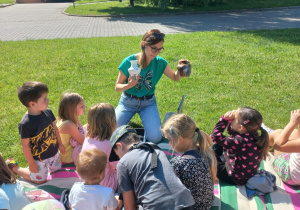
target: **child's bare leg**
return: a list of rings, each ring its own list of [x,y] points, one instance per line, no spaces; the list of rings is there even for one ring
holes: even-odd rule
[[[46,182],[48,180],[40,181],[35,181],[31,180],[30,173],[29,169],[20,167],[18,166],[16,166],[12,168],[12,171],[17,174],[24,178],[26,180],[32,182],[36,184],[42,184]]]

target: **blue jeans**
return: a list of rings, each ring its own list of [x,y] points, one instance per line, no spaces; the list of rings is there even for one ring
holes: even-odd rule
[[[137,113],[139,114],[142,121],[144,127],[147,140],[153,143],[157,143],[161,141],[162,137],[161,129],[161,123],[157,107],[155,95],[154,94],[152,98],[143,100],[138,100],[122,93],[119,103],[115,111],[116,113],[116,119],[119,126],[125,125],[129,123],[133,116]]]

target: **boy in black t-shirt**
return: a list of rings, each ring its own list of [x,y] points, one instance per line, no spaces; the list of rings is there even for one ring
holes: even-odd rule
[[[47,97],[48,92],[48,88],[46,84],[39,82],[31,81],[23,84],[18,90],[18,97],[22,104],[29,110],[26,112],[18,126],[24,155],[29,165],[29,169],[19,167],[17,163],[12,159],[7,160],[8,165],[14,173],[18,174],[27,180],[37,184],[41,184],[47,181],[48,170],[55,171],[61,168],[61,163],[58,148],[64,155],[65,149],[60,138],[59,132],[56,126],[55,121],[56,119],[51,110],[47,108],[49,101]]]

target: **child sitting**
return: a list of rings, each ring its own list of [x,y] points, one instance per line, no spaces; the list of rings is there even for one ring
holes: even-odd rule
[[[286,126],[283,130],[276,130],[269,134],[273,142],[274,140],[274,155],[275,159],[272,165],[275,171],[279,176],[283,182],[293,185],[300,185],[300,132],[299,128],[300,124],[300,108],[299,110],[295,110],[291,112],[290,122]],[[298,129],[295,128],[298,126]]]
[[[82,151],[89,149],[98,149],[104,152],[109,156],[111,151],[111,148],[109,140],[114,130],[116,129],[117,125],[114,107],[107,103],[99,103],[90,108],[88,112],[87,121],[88,121],[87,128],[87,135],[85,139],[83,144]],[[114,162],[107,162],[105,173],[105,177],[100,184],[106,187],[111,187],[116,192],[117,186],[117,174],[116,169],[117,161]]]
[[[74,210],[81,210],[85,209],[92,210],[112,210],[118,208],[118,202],[114,195],[114,191],[110,188],[99,185],[99,184],[103,179],[105,175],[105,169],[107,161],[107,155],[103,152],[97,149],[90,149],[81,152],[78,157],[76,167],[78,173],[85,182],[78,182],[74,184],[70,192],[69,197],[70,207]]]
[[[10,168],[14,173],[18,174],[27,180],[39,184],[47,182],[48,170],[53,171],[57,170],[61,168],[61,162],[58,150],[64,154],[65,150],[60,138],[58,130],[55,123],[55,118],[51,110],[47,108],[49,101],[47,97],[48,92],[48,88],[46,84],[39,82],[31,81],[23,84],[18,90],[18,96],[23,105],[29,110],[26,112],[18,126],[24,155],[29,165],[29,169],[18,167],[18,166],[13,159],[9,159],[7,163]]]
[[[109,161],[115,161],[120,160],[117,166],[118,180],[118,187],[119,193],[122,193],[125,209],[137,209],[137,204],[142,206],[143,209],[193,209],[194,202],[190,191],[184,186],[176,175],[166,156],[156,145],[147,143],[141,143],[139,137],[134,129],[127,125],[124,125],[116,129],[111,137],[110,142],[112,148]],[[138,204],[136,201],[137,198]]]
[[[268,149],[269,145],[268,134],[261,126],[263,120],[261,115],[257,110],[247,107],[242,107],[237,110],[229,111],[222,117],[216,125],[211,135],[213,141],[216,143],[213,147],[217,156],[218,162],[218,166],[217,177],[222,181],[232,184],[244,185],[252,176],[256,174],[260,166],[261,160],[266,158],[268,154]],[[224,136],[223,133],[226,128],[229,135],[229,137]],[[261,130],[261,135],[257,132]],[[223,157],[223,148],[225,149]],[[225,157],[225,161],[221,160]]]
[[[3,198],[7,197],[9,203],[5,206],[3,201],[0,198],[0,209],[4,209],[19,210],[26,206],[28,204],[30,204],[30,202],[26,196],[24,189],[20,182],[18,180],[17,181],[15,176],[10,169],[9,169],[4,160],[1,153],[0,154],[0,189],[3,195],[1,196],[0,194],[0,197],[4,197]]]
[[[10,209],[9,199],[4,191],[0,188],[0,208],[1,210],[5,210]]]
[[[83,142],[85,137],[85,131],[78,117],[84,115],[85,111],[85,105],[82,96],[77,93],[65,93],[62,97],[59,104],[59,118],[57,124],[62,142],[66,150],[65,154],[60,154],[62,162],[67,163],[73,162],[76,163],[77,157],[81,151]]]
[[[216,172],[217,174],[217,162],[213,151],[210,147],[212,146],[212,141],[209,135],[199,129],[191,118],[183,114],[179,114],[172,117],[165,123],[162,130],[164,135],[168,140],[170,145],[175,151],[179,153],[183,152],[184,154],[180,157],[174,157],[170,162],[174,169],[176,174],[182,182],[191,192],[195,202],[194,209],[211,209],[214,198],[214,183],[217,179]]]

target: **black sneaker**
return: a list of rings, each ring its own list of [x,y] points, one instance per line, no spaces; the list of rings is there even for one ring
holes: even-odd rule
[[[70,190],[68,189],[66,189],[62,192],[60,202],[63,203],[64,206],[66,210],[70,210],[69,202],[69,198]]]

